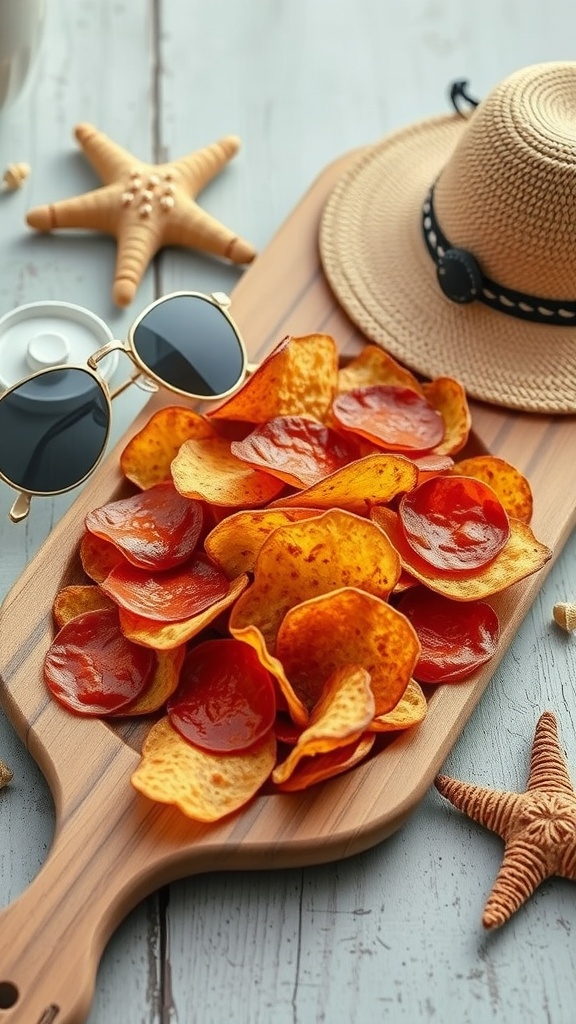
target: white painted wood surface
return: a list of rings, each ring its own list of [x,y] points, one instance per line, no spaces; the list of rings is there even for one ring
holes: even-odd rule
[[[479,6],[439,0],[203,0],[49,0],[46,32],[37,72],[26,94],[0,117],[0,170],[15,160],[28,160],[33,174],[20,192],[0,195],[0,315],[24,302],[58,298],[91,307],[119,335],[153,295],[183,287],[230,291],[240,272],[199,254],[165,251],[147,275],[131,308],[119,312],[109,298],[115,245],[103,236],[74,233],[40,238],[26,228],[23,215],[29,207],[89,189],[99,184],[71,138],[74,124],[89,120],[143,159],[175,157],[233,131],[243,138],[243,150],[199,199],[206,209],[263,248],[322,167],[342,152],[376,139],[397,126],[447,109],[446,86],[462,76],[479,96],[516,67],[542,60],[574,58],[576,7],[568,0],[486,0]],[[432,790],[401,831],[380,846],[347,862],[288,872],[218,875],[187,879],[156,894],[134,911],[111,940],[101,968],[89,1024],[268,1024],[293,1024],[439,1021],[573,1024],[576,1001],[576,887],[560,880],[548,881],[502,931],[487,936],[480,927],[481,911],[500,860],[501,840],[457,814]],[[551,621],[553,603],[576,597],[576,538],[570,539],[477,709],[444,766],[447,773],[497,787],[523,787],[534,725],[541,710],[554,709],[576,779],[576,635],[563,634]],[[5,905],[27,885],[43,860],[53,833],[52,801],[45,781],[5,720],[0,718],[0,755],[15,771],[14,783],[0,794],[0,905]],[[6,518],[12,495],[0,484],[0,596],[4,596],[74,495],[35,504],[28,523],[16,528]],[[142,400],[137,392],[116,401],[114,435],[119,438]]]

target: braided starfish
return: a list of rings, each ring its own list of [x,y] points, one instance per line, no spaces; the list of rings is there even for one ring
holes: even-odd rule
[[[576,881],[576,795],[559,742],[555,716],[550,712],[544,712],[537,723],[532,750],[528,786],[524,794],[498,791],[470,784],[444,776],[438,776],[435,783],[440,793],[465,814],[500,835],[505,841],[504,858],[484,910],[482,921],[486,928],[498,927],[507,921],[547,877],[557,876]]]
[[[121,307],[129,304],[151,259],[164,246],[173,245],[197,248],[240,264],[251,262],[255,255],[253,247],[200,208],[195,201],[196,196],[237,152],[241,141],[235,136],[229,136],[173,162],[156,165],[142,162],[88,123],[75,127],[75,135],[85,155],[102,180],[103,186],[85,194],[29,210],[26,220],[30,226],[42,231],[50,231],[55,228],[87,228],[107,233],[117,238],[117,257],[113,291],[114,301]]]

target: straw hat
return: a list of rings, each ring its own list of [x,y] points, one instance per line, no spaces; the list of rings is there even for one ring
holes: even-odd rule
[[[413,369],[428,377],[457,376],[472,397],[516,409],[556,414],[576,412],[576,62],[553,62],[526,67],[504,80],[466,117],[459,113],[418,122],[365,149],[337,184],[324,209],[320,231],[320,252],[326,276],[340,304],[363,333]]]

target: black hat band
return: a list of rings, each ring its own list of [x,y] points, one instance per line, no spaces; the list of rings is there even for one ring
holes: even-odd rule
[[[453,302],[464,304],[477,300],[500,312],[532,322],[566,326],[576,326],[576,302],[541,298],[504,287],[484,275],[476,258],[471,252],[451,245],[442,232],[435,215],[433,199],[434,188],[431,187],[422,208],[422,227],[425,243],[429,253],[436,265],[438,281],[443,293]]]

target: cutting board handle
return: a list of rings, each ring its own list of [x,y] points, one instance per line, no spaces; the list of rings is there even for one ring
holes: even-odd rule
[[[100,958],[109,936],[134,905],[157,887],[181,875],[209,868],[202,840],[203,829],[167,807],[155,804],[138,795],[127,782],[134,767],[134,751],[119,743],[112,762],[105,765],[95,758],[92,787],[86,790],[75,805],[67,803],[58,819],[54,842],[42,869],[26,890],[0,914],[0,1024],[82,1024],[89,1013]],[[93,752],[85,753],[88,762]]]

